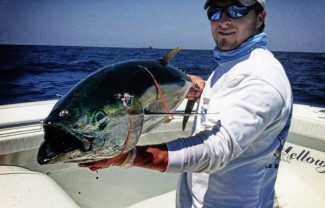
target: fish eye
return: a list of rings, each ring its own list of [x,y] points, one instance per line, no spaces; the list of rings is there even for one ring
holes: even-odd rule
[[[62,109],[59,113],[59,117],[64,118],[70,116],[70,111],[67,109]]]

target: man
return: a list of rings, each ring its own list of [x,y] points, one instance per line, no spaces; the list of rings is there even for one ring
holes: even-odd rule
[[[137,166],[167,172],[181,173],[177,191],[177,207],[232,207],[267,208],[273,206],[275,196],[274,187],[280,160],[280,154],[287,135],[290,122],[292,105],[292,97],[290,85],[284,70],[281,65],[266,48],[267,43],[266,34],[263,33],[265,16],[265,0],[207,0],[205,5],[216,45],[214,52],[215,60],[219,65],[207,80],[205,85],[199,77],[191,76],[194,84],[197,88],[204,89],[199,103],[199,111],[204,114],[195,120],[193,137],[181,138],[166,144],[151,146],[137,147],[128,154],[120,155],[116,158],[80,165],[95,170],[113,165],[130,166]],[[194,100],[200,95],[201,91],[192,90],[187,97]]]

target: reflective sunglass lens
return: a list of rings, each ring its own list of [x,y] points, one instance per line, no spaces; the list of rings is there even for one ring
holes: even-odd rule
[[[226,11],[227,16],[230,18],[239,18],[243,16],[247,15],[251,7],[233,5],[226,8],[227,9],[223,9],[216,7],[210,7],[207,12],[208,19],[212,21],[216,21],[220,20],[221,16],[223,11]]]
[[[207,12],[208,18],[208,19],[212,21],[216,21],[220,19],[221,17],[222,10],[218,8],[209,8]]]
[[[211,16],[210,20],[215,21],[219,20],[221,17],[221,12],[217,12],[215,13]]]
[[[238,6],[234,5],[227,8],[227,13],[230,17],[235,18],[244,16],[249,13],[250,8],[248,7]]]

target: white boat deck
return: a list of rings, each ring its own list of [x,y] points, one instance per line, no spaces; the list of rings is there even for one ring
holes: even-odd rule
[[[0,198],[0,204],[10,203],[10,199],[19,193],[22,195],[27,193],[21,191],[19,182],[26,184],[26,180],[17,180],[17,185],[13,192],[12,186],[6,182],[11,177],[16,174],[18,170],[14,168],[8,172],[8,167],[19,166],[30,170],[37,177],[53,179],[80,207],[127,207],[138,208],[155,207],[175,207],[175,190],[178,176],[174,174],[165,174],[153,171],[136,168],[125,170],[115,167],[99,171],[98,173],[79,168],[74,164],[38,165],[36,161],[37,150],[43,139],[43,131],[39,122],[46,117],[56,101],[46,101],[0,106],[0,194],[13,194],[6,199]],[[279,202],[282,207],[324,207],[325,199],[325,109],[303,105],[294,105],[293,119],[285,149],[286,153],[280,167],[276,188]],[[153,133],[146,135],[140,139],[140,144],[155,143],[163,142],[190,134],[191,122],[185,132],[181,131],[181,117],[177,117],[171,123],[163,124],[156,129]],[[15,202],[15,207],[28,207],[27,201],[21,200],[21,206]],[[57,194],[57,201],[63,199],[68,201],[63,195]],[[43,179],[43,184],[53,183]],[[36,197],[40,190],[34,188]],[[29,180],[36,184],[37,180]],[[26,174],[29,172],[24,170]]]

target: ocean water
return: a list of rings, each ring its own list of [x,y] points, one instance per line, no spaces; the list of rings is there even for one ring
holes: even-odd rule
[[[92,47],[50,46],[1,45],[0,46],[0,105],[36,101],[55,99],[64,94],[81,80],[94,71],[103,67],[115,63],[135,59],[158,59],[170,50],[168,49],[126,48]],[[294,103],[306,104],[314,106],[325,107],[325,54],[319,53],[274,52],[274,54],[280,61],[283,64],[292,86],[294,97]],[[178,53],[174,58],[171,63],[175,66],[191,74],[201,75],[206,80],[213,69],[217,66],[213,59],[213,54],[211,50],[185,50]]]

